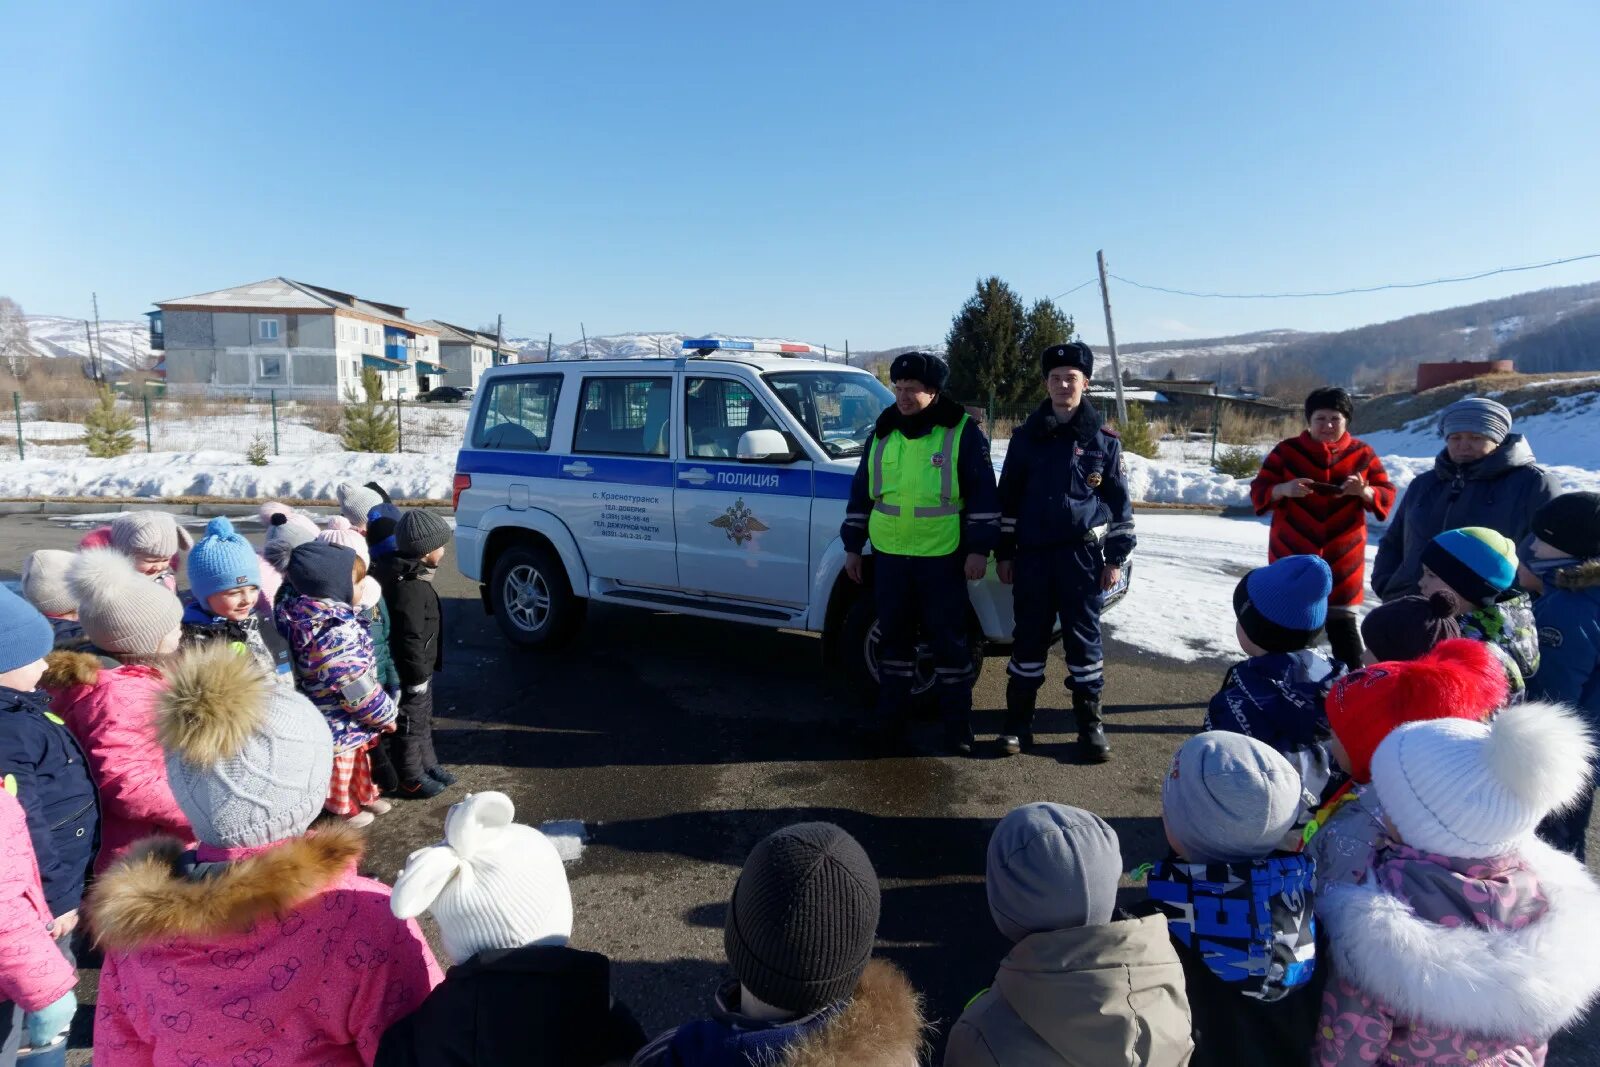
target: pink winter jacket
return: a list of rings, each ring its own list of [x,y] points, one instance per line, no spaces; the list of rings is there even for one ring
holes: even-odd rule
[[[7,789],[0,788],[0,1000],[17,1003],[26,1011],[37,1011],[55,1002],[76,985],[76,972],[59,950],[45,927],[53,920],[47,904],[22,807]]]
[[[139,665],[104,666],[99,658],[89,653],[58,651],[47,657],[48,670],[41,684],[51,697],[51,709],[62,718],[82,747],[100,798],[101,844],[93,869],[98,875],[140,838],[168,834],[189,843],[193,831],[171,792],[154,722],[157,701],[168,685],[158,668]]]
[[[95,529],[81,539],[78,545],[79,551],[94,548],[111,548],[111,526],[103,526]],[[177,572],[181,566],[183,552],[174,555],[169,562],[169,569],[158,578],[169,590],[176,594],[177,590]]]
[[[265,848],[221,850],[202,847],[188,859],[224,865],[203,875],[179,870],[185,854],[171,839],[146,842],[108,872],[91,892],[89,915],[106,951],[94,1020],[95,1067],[163,1067],[194,1064],[287,1067],[371,1067],[384,1030],[419,1006],[442,975],[416,924],[392,916],[389,887],[356,874],[363,839],[348,827],[333,826]]]

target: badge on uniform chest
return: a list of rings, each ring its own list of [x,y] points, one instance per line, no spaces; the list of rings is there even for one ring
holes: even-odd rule
[[[1106,457],[1105,453],[1097,450],[1086,451],[1078,447],[1077,456],[1083,467],[1086,482],[1090,488],[1097,488],[1103,483],[1103,469]]]
[[[942,452],[935,452],[930,459],[931,465],[935,468],[942,468],[946,465],[947,459],[946,455]]]

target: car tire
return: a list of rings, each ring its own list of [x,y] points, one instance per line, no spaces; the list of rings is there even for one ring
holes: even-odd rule
[[[586,613],[587,601],[574,595],[564,567],[556,554],[544,546],[518,545],[504,551],[496,561],[490,580],[490,594],[496,620],[506,639],[518,647],[540,649],[557,649],[569,643],[580,627]]]
[[[869,588],[856,598],[847,611],[839,630],[838,660],[843,666],[847,685],[863,706],[870,708],[876,704],[879,686],[876,654],[878,615],[874,597]],[[911,709],[920,715],[931,713],[936,705],[931,654],[919,641],[917,656],[917,666],[911,694]],[[982,670],[986,642],[976,626],[969,626],[968,640],[973,663],[974,678]]]

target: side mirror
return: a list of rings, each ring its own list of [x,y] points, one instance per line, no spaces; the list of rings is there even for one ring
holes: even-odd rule
[[[737,448],[737,458],[739,462],[762,463],[785,463],[795,459],[796,454],[792,444],[783,432],[771,429],[762,429],[744,432],[740,437]]]

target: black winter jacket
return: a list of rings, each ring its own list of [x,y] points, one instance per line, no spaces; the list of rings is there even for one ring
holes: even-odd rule
[[[86,878],[99,844],[99,813],[97,792],[80,745],[59,718],[52,715],[44,695],[0,687],[0,777],[24,810],[48,905],[55,917],[79,907]]]
[[[626,1007],[611,997],[608,960],[604,955],[555,946],[530,946],[484,952],[448,970],[443,981],[415,1012],[392,1025],[382,1038],[373,1067],[496,1067],[518,1063],[589,1067],[629,1059],[645,1042],[645,1035]]]
[[[1135,547],[1132,505],[1123,469],[1120,438],[1106,426],[1090,403],[1082,402],[1068,422],[1058,422],[1047,399],[1033,412],[1009,444],[1000,479],[1001,540],[996,554],[999,559],[1011,559],[1020,551],[1080,545],[1093,530],[1105,526],[1104,549],[1106,564],[1122,565]]]
[[[963,500],[961,552],[986,556],[994,550],[999,537],[999,509],[989,443],[976,421],[969,419],[961,434],[958,446],[957,478],[960,495]],[[874,441],[898,430],[909,439],[921,438],[937,428],[955,427],[966,413],[962,406],[944,395],[923,411],[908,418],[892,405],[881,414],[852,482],[840,536],[845,551],[860,554],[868,541],[868,521],[873,503],[869,491],[869,469]]]
[[[443,668],[444,628],[442,606],[432,580],[425,576],[430,569],[417,560],[390,555],[373,562],[370,574],[380,583],[390,616],[390,650],[401,685],[407,687],[422,685]]]

